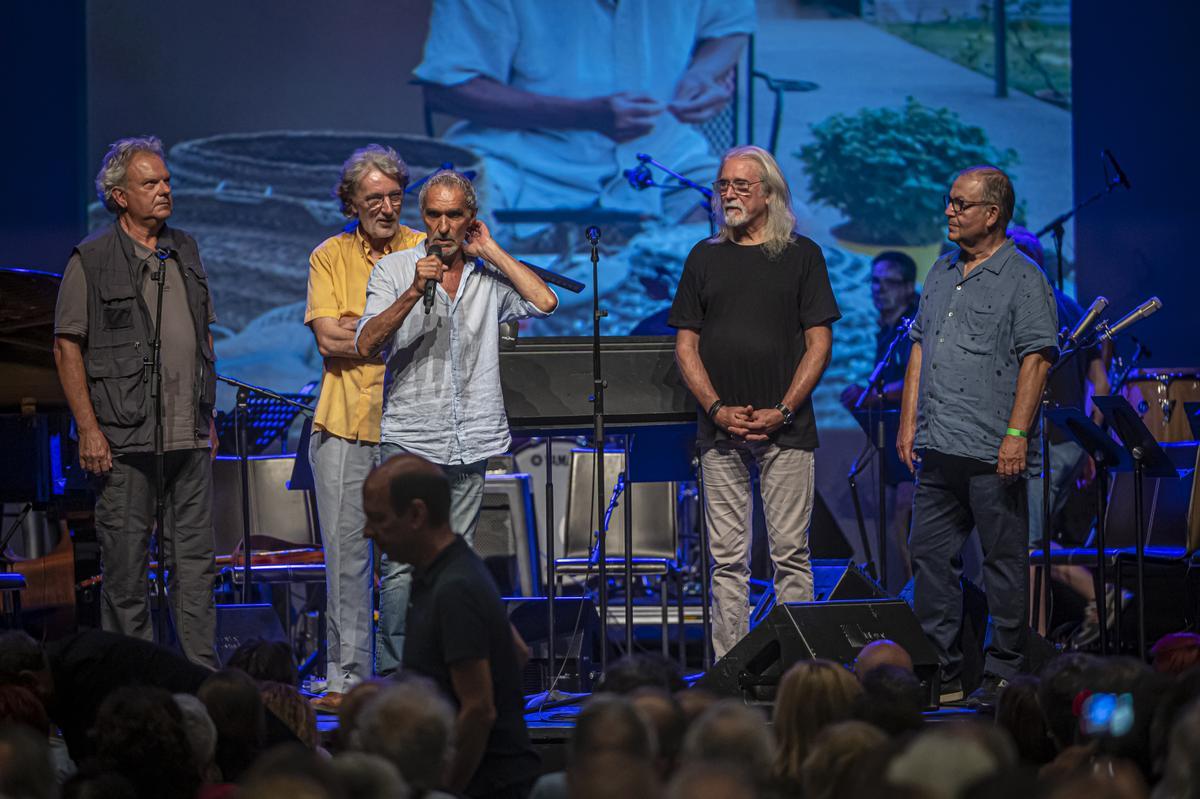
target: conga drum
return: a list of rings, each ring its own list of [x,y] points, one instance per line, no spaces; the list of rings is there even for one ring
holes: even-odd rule
[[[1121,392],[1139,414],[1154,437],[1161,442],[1174,442],[1189,441],[1193,439],[1184,408],[1184,402],[1200,401],[1200,368],[1146,368],[1132,370]]]

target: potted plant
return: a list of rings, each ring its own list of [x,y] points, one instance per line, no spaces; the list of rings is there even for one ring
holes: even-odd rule
[[[963,123],[953,110],[928,108],[909,96],[901,108],[867,108],[852,115],[836,114],[810,127],[816,139],[795,153],[806,168],[810,201],[841,210],[847,219],[831,231],[845,249],[873,255],[886,249],[901,249],[913,256],[920,268],[920,280],[936,257],[946,230],[942,198],[956,173],[966,166],[989,163],[1005,169],[1017,161],[1015,150],[998,150],[990,145],[982,128]]]

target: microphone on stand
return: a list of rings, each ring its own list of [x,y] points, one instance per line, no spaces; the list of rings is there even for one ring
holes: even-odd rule
[[[653,179],[653,175],[648,167],[643,163],[632,169],[627,169],[622,172],[624,176],[632,188],[640,190],[652,187],[656,185]]]
[[[1152,297],[1111,326],[1103,325],[1100,340],[1110,340],[1114,338],[1127,328],[1139,321],[1153,314],[1162,308],[1163,304],[1159,298]]]
[[[423,300],[424,313],[427,315],[431,312],[434,302],[437,282],[431,279],[427,281],[424,289]],[[434,255],[440,259],[443,251],[441,245],[427,243],[426,246],[427,255]]]
[[[1103,296],[1097,296],[1085,314],[1069,334],[1066,340],[1067,346],[1076,346],[1079,340],[1095,323],[1098,317],[1108,306],[1108,300]]]
[[[1112,167],[1117,177],[1116,183],[1118,183],[1127,190],[1131,190],[1131,184],[1126,174],[1117,161],[1111,150],[1107,149],[1102,150],[1102,155]]]
[[[585,234],[589,242],[594,246],[596,246],[601,236],[601,230],[596,226],[590,226],[586,229]]]

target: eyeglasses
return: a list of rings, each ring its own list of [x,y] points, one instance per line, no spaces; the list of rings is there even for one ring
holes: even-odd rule
[[[895,288],[904,286],[912,282],[901,278],[897,278],[889,277],[883,278],[872,276],[870,279],[870,284],[872,287],[877,286]]]
[[[749,196],[752,186],[762,182],[761,180],[753,181],[749,181],[742,179],[729,180],[721,179],[712,183],[713,190],[719,195],[723,195],[731,186],[737,195],[744,196]]]
[[[371,212],[375,212],[381,209],[385,200],[388,201],[393,209],[400,209],[404,196],[403,192],[394,192],[385,196],[373,195],[364,198],[363,202],[366,208]]]
[[[960,214],[967,209],[974,206],[989,205],[995,204],[987,201],[969,201],[959,198],[950,197],[949,195],[943,195],[943,201],[944,207],[948,206],[952,208],[955,214]]]

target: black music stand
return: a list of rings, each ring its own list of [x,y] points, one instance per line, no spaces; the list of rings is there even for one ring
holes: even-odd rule
[[[888,442],[896,442],[898,434],[900,411],[877,408],[851,411],[852,415],[866,436],[877,461],[877,543],[878,565],[872,559],[860,506],[855,478],[866,466],[863,456],[856,460],[849,477],[866,563],[863,567],[883,585],[887,584],[886,565],[887,561],[886,480],[887,475],[908,475],[912,474],[900,459],[895,446],[888,446]]]
[[[1097,555],[1096,593],[1101,654],[1107,654],[1108,648],[1106,588],[1106,571],[1107,485],[1109,472],[1125,472],[1133,470],[1133,461],[1129,454],[1103,430],[1077,408],[1071,407],[1046,409],[1045,417],[1074,440],[1094,460],[1096,467],[1096,528],[1095,547]],[[1050,534],[1049,525],[1045,525],[1043,532],[1044,537]],[[1048,576],[1050,566],[1048,562],[1042,565]]]
[[[1124,396],[1096,396],[1094,400],[1131,459],[1134,476],[1134,506],[1136,541],[1136,570],[1137,594],[1135,598],[1137,613],[1138,647],[1139,656],[1144,662],[1146,654],[1145,620],[1144,569],[1146,526],[1144,515],[1143,486],[1143,477],[1175,478],[1179,475],[1173,463],[1147,428],[1142,420]],[[1105,598],[1097,597],[1098,605]]]

